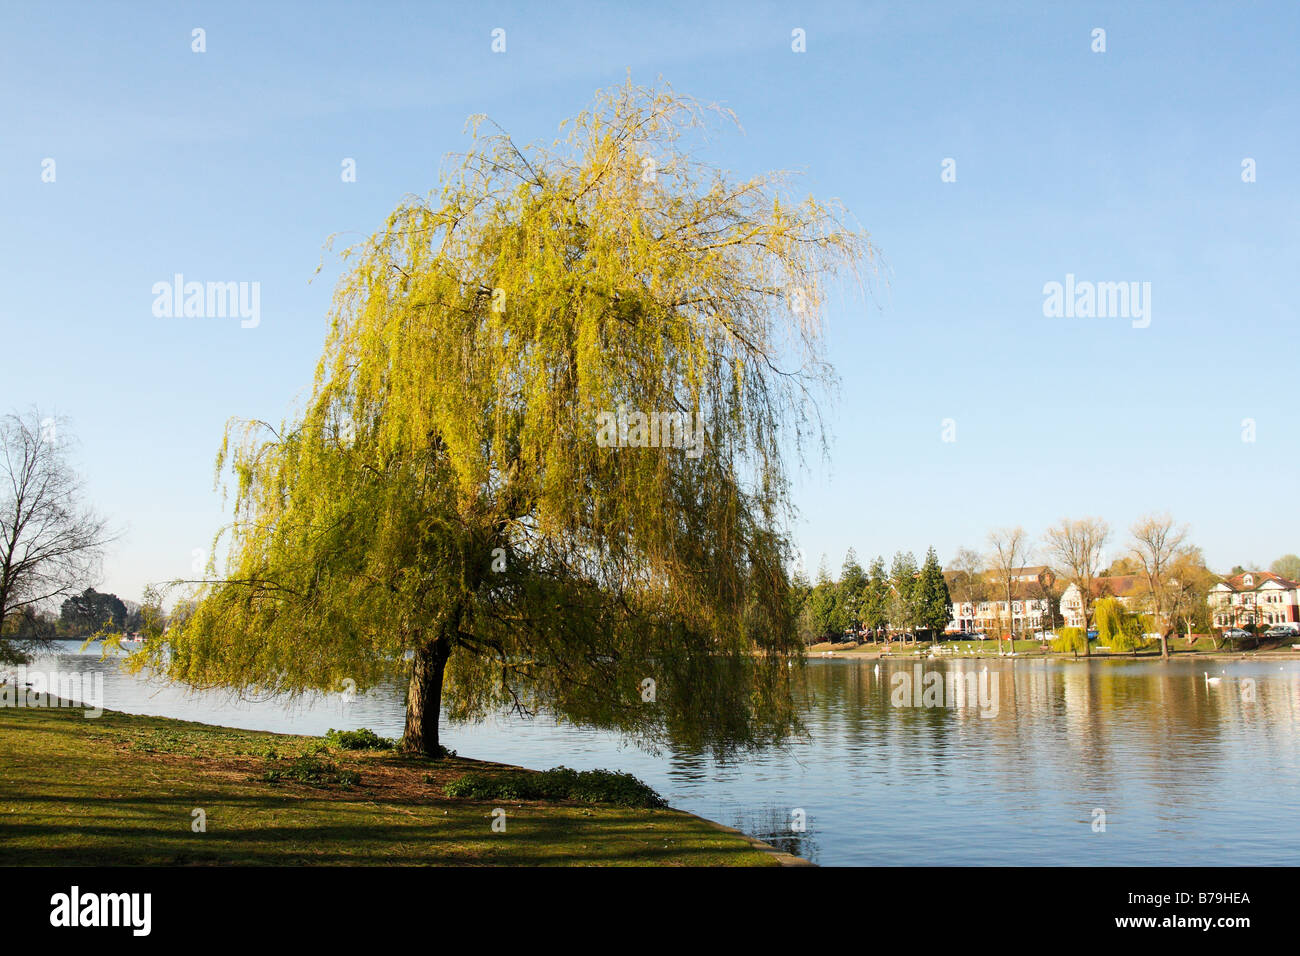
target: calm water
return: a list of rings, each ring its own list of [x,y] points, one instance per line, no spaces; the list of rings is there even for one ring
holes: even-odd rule
[[[537,719],[504,717],[483,725],[449,725],[443,743],[465,755],[541,769],[557,765],[625,770],[649,782],[675,806],[744,830],[824,865],[1220,864],[1224,865],[1300,864],[1300,746],[1300,662],[1158,662],[926,661],[924,669],[968,673],[988,667],[987,718],[978,707],[894,706],[896,675],[914,673],[912,662],[813,660],[807,666],[804,708],[810,738],[726,764],[687,751],[650,755],[608,734]],[[289,708],[278,702],[237,701],[224,694],[192,693],[121,675],[115,665],[69,642],[62,653],[33,662],[33,669],[103,670],[107,709],[305,735],[367,726],[388,737],[402,731],[402,708],[398,694],[308,700]],[[790,832],[796,809],[804,812],[806,831]],[[1104,833],[1093,827],[1104,810]],[[1221,681],[1206,684],[1204,669]]]

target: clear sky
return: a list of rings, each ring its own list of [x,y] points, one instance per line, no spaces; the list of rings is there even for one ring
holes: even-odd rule
[[[1167,510],[1189,525],[1214,568],[1300,551],[1296,278],[1300,261],[1300,4],[1286,3],[473,4],[12,3],[0,39],[0,197],[5,239],[0,265],[0,410],[38,407],[70,416],[93,503],[121,529],[101,586],[137,601],[144,583],[185,576],[226,515],[212,485],[212,461],[228,416],[281,420],[310,383],[338,264],[331,258],[313,282],[328,235],[359,238],[375,230],[403,195],[433,189],[444,154],[465,147],[464,119],[482,111],[523,141],[548,138],[603,85],[665,79],[682,92],[735,109],[745,129],[715,137],[707,158],[742,175],[780,167],[800,170],[809,193],[840,199],[872,235],[885,267],[873,296],[832,306],[828,345],[842,378],[829,465],[814,461],[796,485],[797,539],[814,569],[823,553],[836,569],[849,545],[862,556],[935,546],[945,562],[961,544],[981,548],[991,527],[1020,523],[1035,536],[1061,516],[1103,515],[1122,533],[1142,513]],[[153,286],[179,272],[188,280],[260,282],[260,324],[244,329],[237,318],[155,318]],[[1044,316],[1045,283],[1076,281],[1150,283],[1150,320]],[[192,52],[194,28],[206,30],[206,53]],[[506,52],[491,51],[493,29],[505,29]],[[791,50],[793,29],[806,31],[806,53]],[[342,182],[341,163],[356,161],[356,182]],[[1254,159],[1256,182],[1243,182],[1243,159]],[[942,181],[944,159],[955,160],[956,182]],[[1105,29],[1105,52],[1093,52],[1095,28]]]

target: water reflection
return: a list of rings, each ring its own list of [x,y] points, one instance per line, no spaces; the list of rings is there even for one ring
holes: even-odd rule
[[[641,776],[677,806],[732,826],[821,864],[931,865],[1102,864],[1294,864],[1300,860],[1300,838],[1292,821],[1300,805],[1300,773],[1296,729],[1300,708],[1300,662],[937,660],[920,662],[922,679],[985,675],[995,714],[983,718],[980,707],[898,705],[901,677],[915,680],[917,661],[812,660],[798,689],[808,737],[729,761],[686,750],[647,754],[604,732],[504,714],[480,725],[450,725],[444,742],[465,755],[533,767],[618,768]],[[106,708],[287,733],[322,734],[327,728],[369,727],[386,736],[400,735],[403,715],[397,687],[344,701],[339,695],[305,698],[291,705],[239,700],[225,694],[195,693],[130,677],[69,643],[58,657],[33,666],[104,670]],[[804,811],[806,830],[791,829],[794,810]],[[1105,810],[1105,831],[1093,830],[1096,810]]]

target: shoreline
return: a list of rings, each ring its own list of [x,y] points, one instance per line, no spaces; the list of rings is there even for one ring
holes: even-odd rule
[[[327,748],[325,738],[249,730],[107,710],[88,720],[80,707],[0,708],[0,761],[8,771],[0,780],[0,811],[9,832],[0,845],[0,866],[334,865],[426,865],[813,866],[817,865],[718,822],[670,806],[655,809],[571,800],[448,797],[443,788],[466,774],[542,773],[533,769],[457,756],[436,761],[389,752]],[[268,783],[267,768],[290,770],[308,758],[360,776],[354,786],[281,780]],[[200,809],[207,830],[191,830]]]
[[[994,651],[978,651],[971,653],[931,654],[928,647],[904,650],[888,653],[861,645],[853,648],[844,648],[837,645],[817,644],[805,649],[804,660],[833,659],[887,660],[912,662],[926,660],[1039,660],[1062,661],[1129,660],[1143,661],[1162,660],[1159,651],[1095,652],[1088,656],[1035,649],[1000,655]],[[1182,660],[1225,661],[1231,660],[1300,661],[1300,651],[1287,648],[1243,651],[1211,650],[1199,651],[1171,650],[1169,662]]]

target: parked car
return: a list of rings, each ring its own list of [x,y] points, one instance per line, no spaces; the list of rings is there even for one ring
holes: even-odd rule
[[[1255,636],[1248,631],[1238,628],[1231,628],[1223,630],[1221,638],[1225,640],[1240,640],[1253,639]]]
[[[1300,636],[1300,623],[1289,622],[1276,624],[1268,628],[1264,636],[1272,638],[1279,638]]]

